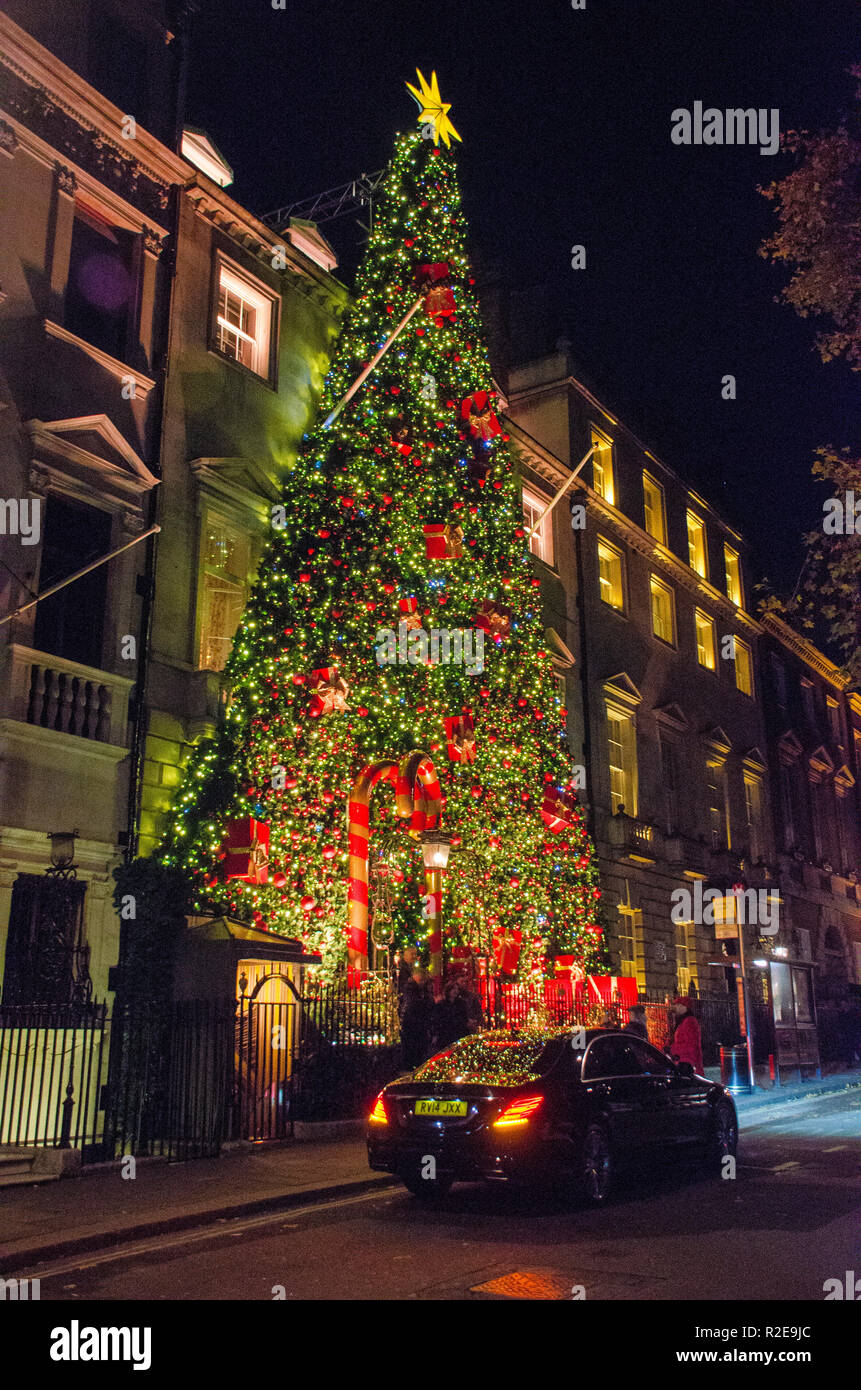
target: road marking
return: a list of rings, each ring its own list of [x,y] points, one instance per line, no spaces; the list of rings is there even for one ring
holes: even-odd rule
[[[824,1153],[830,1153],[847,1150],[849,1146],[844,1144],[833,1146],[821,1150]]]
[[[53,1265],[38,1265],[38,1278],[46,1281],[59,1275],[111,1263],[125,1261],[173,1247],[178,1247],[221,1238],[227,1235],[233,1236],[282,1221],[285,1214],[283,1210],[246,1218],[235,1225],[231,1222],[229,1232],[223,1228],[227,1218],[220,1218],[218,1222],[174,1235],[170,1233],[125,1245],[103,1249],[90,1255],[72,1256]],[[358,1205],[391,1193],[387,1184],[381,1191],[376,1189],[358,1195],[339,1198],[290,1211],[291,1216],[304,1217],[321,1212]]]
[[[775,1172],[779,1172],[800,1166],[799,1161],[786,1161],[788,1162],[773,1166],[770,1171]]]

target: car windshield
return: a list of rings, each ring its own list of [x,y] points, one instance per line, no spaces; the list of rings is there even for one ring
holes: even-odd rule
[[[543,1076],[558,1056],[559,1048],[557,1037],[542,1030],[533,1032],[490,1032],[463,1038],[445,1051],[432,1057],[416,1070],[415,1079],[419,1081],[477,1083],[496,1085],[518,1085]]]

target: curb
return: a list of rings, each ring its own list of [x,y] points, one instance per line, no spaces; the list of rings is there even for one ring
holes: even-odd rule
[[[116,1230],[96,1232],[46,1245],[39,1245],[0,1255],[0,1275],[14,1274],[29,1267],[65,1256],[118,1247],[131,1242],[175,1231],[187,1230],[215,1221],[289,1209],[325,1198],[336,1198],[397,1185],[397,1179],[386,1174],[376,1177],[312,1188],[194,1212],[187,1212],[160,1220],[139,1222]]]
[[[771,1093],[761,1096],[741,1095],[733,1097],[740,1116],[748,1112],[754,1112],[772,1107],[776,1108],[789,1104],[794,1104],[807,1100],[861,1089],[861,1078],[854,1082],[844,1082],[835,1086],[826,1086],[818,1085],[814,1089],[785,1093],[783,1088],[775,1088],[777,1094]]]

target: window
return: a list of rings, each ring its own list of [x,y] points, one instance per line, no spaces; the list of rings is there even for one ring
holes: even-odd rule
[[[619,974],[637,979],[639,992],[646,989],[645,969],[645,950],[642,915],[641,909],[630,906],[630,888],[626,882],[626,902],[617,905],[618,919],[617,937],[619,945],[620,959]]]
[[[749,773],[744,773],[745,808],[750,861],[754,864],[764,860],[764,848],[762,826],[762,785],[759,778]]]
[[[637,779],[636,734],[634,720],[631,714],[607,707],[607,718],[608,758],[610,778],[611,807],[614,814],[621,810],[631,816],[637,816]]]
[[[781,710],[786,710],[788,704],[786,670],[782,660],[772,653],[771,661],[776,703]]]
[[[629,1040],[629,1045],[637,1060],[644,1074],[665,1077],[675,1075],[675,1069],[670,1060],[662,1053],[641,1039],[634,1037]]]
[[[250,540],[237,529],[211,516],[206,521],[203,532],[203,609],[199,664],[201,669],[220,671],[224,668],[237,627],[246,603],[250,568]]]
[[[71,242],[69,268],[64,303],[64,327],[81,339],[117,359],[125,360],[129,353],[137,308],[139,237],[122,227],[117,227],[95,210],[76,202]]]
[[[736,636],[734,640],[735,650],[735,673],[737,689],[742,693],[752,697],[753,693],[753,677],[752,656],[750,648]]]
[[[698,663],[709,670],[716,671],[716,645],[714,620],[701,610],[697,609],[695,613],[695,623]]]
[[[687,511],[687,525],[689,556],[689,563],[692,569],[702,577],[707,579],[706,536],[704,522],[695,513]]]
[[[679,770],[678,751],[675,744],[662,734],[660,741],[662,788],[666,834],[671,835],[677,832],[679,827]]]
[[[215,345],[220,352],[267,380],[271,378],[271,349],[276,298],[222,262],[219,262],[214,337]]]
[[[663,487],[647,472],[643,472],[643,486],[645,526],[646,531],[656,540],[666,546],[666,522],[664,492]]]
[[[789,852],[793,851],[796,846],[796,833],[794,808],[796,801],[794,784],[796,780],[795,766],[781,763],[779,770],[779,783],[783,824],[783,837],[784,849]]]
[[[599,538],[598,545],[599,579],[600,598],[610,606],[621,611],[624,607],[623,555],[607,542]]]
[[[743,607],[743,599],[741,579],[740,561],[738,552],[725,543],[724,552],[726,591],[728,597],[732,603],[739,607]]]
[[[550,566],[554,563],[552,524],[553,512],[543,519],[529,539],[529,551]],[[524,524],[528,534],[536,526],[548,506],[548,501],[524,488],[522,495],[522,501]]]
[[[594,452],[592,456],[592,466],[593,488],[604,500],[612,505],[615,503],[615,494],[612,452],[612,442],[600,432],[593,427],[591,437],[591,442],[594,447]]]
[[[672,589],[652,574],[650,581],[652,625],[654,636],[671,645],[675,645],[675,629],[674,596]]]
[[[582,1074],[584,1080],[604,1077],[642,1075],[642,1068],[627,1038],[620,1037],[599,1037],[592,1042],[584,1058]]]
[[[707,791],[710,843],[713,850],[718,851],[731,848],[731,843],[728,808],[725,765],[721,763],[709,760],[707,764]]]
[[[89,1002],[92,988],[89,975],[89,954],[84,925],[86,884],[77,880],[64,879],[50,875],[19,874],[13,885],[6,945],[2,1000],[4,1006],[53,1006]]]
[[[675,927],[675,953],[677,990],[680,995],[687,995],[692,984],[699,990],[695,930],[694,922],[676,922]]]
[[[103,642],[108,590],[108,566],[102,565],[41,602],[36,609],[33,644],[36,650],[98,669],[102,666]],[[111,518],[108,513],[51,492],[46,503],[38,588],[42,591],[111,551]]]

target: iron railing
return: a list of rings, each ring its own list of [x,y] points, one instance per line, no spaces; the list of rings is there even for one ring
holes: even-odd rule
[[[81,1006],[5,1006],[0,1009],[0,1145],[76,1148],[88,1155],[100,1147],[103,1137],[100,1097],[106,1069],[110,1023],[104,1002]]]

